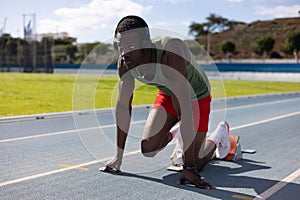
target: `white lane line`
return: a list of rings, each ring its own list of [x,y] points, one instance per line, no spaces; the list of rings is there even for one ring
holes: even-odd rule
[[[255,106],[261,106],[274,104],[281,103],[285,103],[289,102],[298,101],[300,100],[300,98],[291,98],[293,99],[279,100],[268,102],[257,103],[245,105],[232,107],[227,107],[224,109],[225,108],[217,109],[213,110],[213,112],[219,112],[224,110],[228,111],[229,110],[233,110],[249,108],[253,108]]]
[[[106,128],[110,128],[115,127],[115,124],[109,124],[111,125],[106,125],[93,127],[78,129],[74,129],[63,131],[49,133],[45,133],[36,135],[22,137],[6,139],[0,140],[0,143],[15,141],[22,140],[38,138],[43,137],[52,136],[56,135],[67,134],[71,133],[80,132],[94,130]],[[141,121],[136,121],[132,122],[132,124],[143,123],[147,120],[139,120]]]
[[[300,111],[296,112],[295,112],[284,115],[279,116],[271,118],[268,119],[255,122],[242,125],[231,128],[229,129],[232,130],[240,129],[244,128],[260,124],[269,122],[285,118],[291,117],[297,115],[299,115],[300,113]]]
[[[300,176],[300,167],[299,169],[289,175],[273,186],[262,193],[256,196],[253,200],[257,200],[266,199],[270,197],[284,187],[288,184],[290,183],[298,177]]]
[[[8,185],[25,181],[42,177],[47,176],[74,169],[81,167],[82,167],[107,161],[113,159],[113,157],[106,157],[108,158],[99,159],[101,160],[96,160],[80,164],[68,167],[55,170],[42,173],[29,176],[16,179],[7,181],[0,183],[0,187]],[[127,153],[125,153],[124,156],[127,156],[139,153],[141,151],[139,150],[135,151],[134,151]]]
[[[56,135],[67,134],[77,132],[95,130],[105,128],[110,128],[115,127],[115,124],[109,124],[111,125],[106,125],[94,127],[85,128],[79,129],[75,129],[63,131],[49,133],[45,133],[36,135],[22,137],[6,139],[0,140],[0,143],[16,141],[21,140],[31,139],[43,137],[52,136]],[[292,98],[294,99],[281,100],[269,102],[259,103],[248,105],[239,106],[227,108],[218,109],[211,111],[214,112],[219,112],[225,110],[231,110],[242,109],[255,106],[260,106],[264,105],[280,103],[284,103],[292,101],[296,101],[300,99],[300,98]],[[137,123],[143,123],[147,121],[145,120],[139,120],[141,121],[136,121],[132,122],[132,124]]]
[[[71,170],[76,168],[85,166],[98,163],[100,162],[104,162],[112,159],[114,157],[108,157],[110,158],[105,158],[98,160],[92,161],[69,167],[61,169],[51,171],[34,175],[16,179],[0,183],[0,187],[3,186],[11,184],[20,182],[37,178],[47,176],[53,174],[59,173],[65,171]],[[300,114],[300,112],[296,112],[294,113],[293,113],[264,120],[253,123],[246,124],[239,126],[230,128],[232,129],[230,130],[235,130],[240,129],[259,124],[266,123],[272,121],[289,117]],[[124,154],[124,156],[127,156],[136,154],[140,152],[140,150],[136,150],[136,151],[129,152]],[[299,176],[297,173],[297,177]]]
[[[73,129],[71,130],[61,131],[57,132],[47,133],[35,135],[29,136],[27,136],[15,138],[6,139],[0,140],[0,143],[15,141],[22,140],[37,138],[49,136],[64,134],[73,133],[77,130],[75,129]],[[90,130],[98,128],[99,127],[93,127],[88,129],[90,129]],[[77,131],[80,131],[80,128],[79,130]],[[85,130],[83,129],[81,129],[81,130]]]

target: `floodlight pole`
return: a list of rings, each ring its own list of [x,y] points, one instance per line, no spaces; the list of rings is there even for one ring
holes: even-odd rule
[[[32,57],[32,61],[31,59],[32,65],[32,72],[36,72],[36,67],[37,69],[36,62],[36,36],[37,38],[36,29],[36,14],[34,13],[32,14],[23,14],[23,19],[24,33],[24,37],[25,41],[29,42],[29,48],[30,52],[29,56]],[[29,18],[29,19],[27,22],[27,18]]]
[[[0,45],[0,63],[1,71],[3,71],[3,57],[2,53],[3,55],[4,43],[4,39],[3,39],[1,44]],[[7,18],[5,16],[4,20],[2,28],[1,26],[0,29],[0,37],[2,37],[5,32]]]

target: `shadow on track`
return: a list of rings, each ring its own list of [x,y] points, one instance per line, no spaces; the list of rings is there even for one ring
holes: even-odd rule
[[[223,161],[213,160],[205,167],[201,173],[200,173],[204,180],[215,185],[217,189],[210,190],[200,189],[188,184],[184,185],[177,185],[176,182],[180,174],[175,172],[165,176],[161,179],[149,176],[124,172],[121,176],[129,177],[151,181],[162,184],[193,192],[212,197],[222,199],[232,199],[236,196],[239,195],[248,199],[254,198],[255,196],[234,191],[234,188],[250,189],[254,190],[256,194],[260,194],[274,185],[279,181],[255,177],[240,175],[238,175],[242,173],[260,170],[267,170],[272,167],[265,166],[263,162],[257,162],[252,160],[246,159],[241,160],[234,163],[241,166],[237,168],[232,168],[225,166],[221,166],[217,164],[220,162],[227,162]],[[293,195],[299,195],[299,185],[297,184],[291,183],[285,186],[285,190],[291,191],[295,191]]]

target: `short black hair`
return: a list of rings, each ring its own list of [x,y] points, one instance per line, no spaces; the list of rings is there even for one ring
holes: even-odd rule
[[[129,30],[136,29],[144,29],[144,33],[146,38],[150,38],[149,33],[149,29],[147,24],[145,21],[145,20],[138,16],[130,15],[121,19],[117,25],[116,29],[115,30],[115,35],[116,37],[117,33],[121,33]]]

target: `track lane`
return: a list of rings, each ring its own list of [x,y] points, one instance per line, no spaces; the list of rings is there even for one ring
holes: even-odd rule
[[[42,156],[49,154],[48,156],[55,157],[55,154],[60,155],[61,160],[53,159],[48,162],[53,164],[45,168],[42,162],[39,162],[34,165],[27,167],[36,167],[41,169],[28,171],[33,174],[26,176],[27,170],[26,162],[22,162],[19,166],[14,169],[14,162],[18,161],[11,158],[11,156],[2,157],[3,161],[10,162],[4,169],[2,165],[1,171],[5,173],[8,172],[12,174],[23,166],[23,172],[18,174],[19,177],[6,179],[4,182],[1,175],[1,184],[10,182],[7,181],[13,181],[9,184],[1,185],[0,191],[4,191],[3,194],[7,194],[3,188],[11,187],[14,188],[21,184],[33,183],[42,181],[50,180],[54,177],[61,177],[62,184],[65,182],[62,178],[66,176],[71,179],[67,174],[71,173],[76,174],[80,173],[73,169],[80,167],[86,167],[91,168],[94,172],[79,172],[82,173],[87,173],[98,174],[95,168],[100,166],[112,157],[105,157],[100,161],[93,159],[80,142],[77,138],[74,146],[70,145],[75,142],[69,138],[76,136],[78,134],[71,134],[61,133],[61,135],[49,135],[49,137],[45,137],[3,142],[0,146],[6,144],[11,144],[16,143],[14,147],[18,146],[23,142],[24,148],[29,145],[32,141],[36,140],[37,142],[28,147],[28,149],[32,148],[35,144],[41,143],[45,140],[49,142],[53,137],[55,143],[62,146],[70,144],[69,145],[64,151],[68,149],[73,149],[73,150],[65,152],[54,151],[55,147],[49,152],[44,149],[40,151],[36,149],[36,153]],[[296,170],[298,166],[290,167],[280,173],[280,169],[287,167],[288,165],[277,168],[276,163],[268,152],[268,156],[262,156],[261,152],[265,150],[262,146],[264,142],[256,142],[254,146],[249,147],[258,147],[259,150],[257,155],[252,155],[245,157],[245,164],[249,158],[257,160],[259,163],[263,159],[267,164],[262,165],[262,169],[253,172],[244,172],[239,174],[235,177],[231,175],[221,176],[230,182],[226,185],[218,184],[218,190],[214,192],[204,192],[200,190],[201,195],[197,190],[184,189],[180,191],[179,197],[184,194],[192,192],[191,199],[196,198],[214,199],[215,198],[228,197],[228,199],[236,199],[233,197],[244,197],[253,198],[267,190]],[[226,114],[232,124],[231,129],[233,134],[241,135],[242,143],[246,147],[255,140],[250,136],[257,137],[257,134],[266,132],[268,130],[276,131],[276,128],[271,129],[269,124],[278,124],[284,126],[280,122],[283,120],[292,124],[299,119],[299,102],[298,98],[293,100],[279,101],[276,103],[266,103],[262,102],[251,105],[235,106],[228,108]],[[129,180],[132,179],[143,185],[145,181],[151,185],[150,188],[156,188],[157,186],[165,188],[163,193],[160,195],[165,195],[166,198],[170,198],[168,191],[171,191],[170,187],[176,187],[169,182],[176,177],[162,169],[156,172],[135,175],[130,173],[130,171],[133,173],[135,169],[130,169],[128,176],[130,177],[126,179],[119,177],[113,177],[113,179],[117,180],[121,179],[120,183],[124,183]],[[211,164],[205,169],[203,174],[215,183],[212,173],[216,173],[215,168],[222,172],[226,168],[231,167],[234,171],[236,168],[236,163],[223,162],[215,164]],[[257,186],[253,186],[254,190],[247,184],[242,181],[241,188],[230,186],[231,183],[233,186],[238,176],[243,180],[251,180],[258,185]],[[101,193],[107,193],[103,196],[115,198],[122,194],[122,191],[116,193],[110,193],[107,186],[107,189],[103,188],[100,189]],[[278,192],[274,193],[273,198],[282,191],[284,191],[291,186],[297,185],[297,181],[300,177],[296,177],[294,181],[293,181]],[[62,162],[68,160],[67,156],[72,165],[63,169],[58,167],[57,164]],[[268,118],[266,118],[264,114],[258,112],[257,110],[263,111],[262,108],[266,106],[268,110],[271,110]],[[145,194],[133,194],[137,198],[146,196],[143,195],[149,193],[145,189],[139,188]],[[38,159],[34,156],[32,157],[28,156],[27,160],[32,160],[32,163]],[[133,157],[139,154],[139,149],[136,152],[127,157]],[[272,170],[279,171],[278,176],[270,176],[274,173]],[[280,105],[280,109],[275,110],[275,114],[273,107],[275,105]],[[85,151],[76,158],[73,160],[75,154]],[[298,141],[292,139],[287,141],[291,144]],[[267,186],[260,185],[258,179],[263,183],[267,183]],[[73,188],[70,186],[63,186],[68,187],[73,191],[80,188]],[[85,187],[85,189],[95,195],[95,191],[91,191]],[[294,131],[294,125],[289,125],[293,129],[288,131]],[[283,140],[279,138],[273,141],[277,142]],[[108,175],[99,174],[102,176],[112,178]],[[283,128],[277,128],[280,134]],[[167,158],[171,154],[162,154]],[[113,133],[114,129],[115,128],[109,127],[105,127],[112,130]],[[255,114],[259,114],[259,117],[253,118]],[[298,137],[289,132],[289,134],[293,137]],[[94,131],[88,128],[87,132],[92,132]],[[137,184],[131,183],[138,188],[140,187]],[[19,152],[11,152],[12,157],[13,155]],[[69,143],[65,143],[66,139],[69,139]],[[220,183],[220,180],[216,179],[216,183]],[[36,193],[31,194],[33,198]],[[84,178],[91,178],[89,175]],[[143,120],[139,122],[143,125]],[[82,162],[83,157],[86,162]],[[94,184],[99,186],[99,182]],[[34,192],[34,187],[30,189]],[[41,144],[40,148],[45,147]],[[70,135],[66,138],[63,138],[67,135]],[[293,149],[292,153],[297,150]],[[290,123],[290,119],[294,119]],[[150,159],[147,163],[151,163]],[[260,170],[264,172],[260,174]],[[76,194],[73,198],[77,198]],[[63,139],[61,142],[59,138]],[[283,111],[287,108],[286,112]],[[57,196],[63,197],[58,194]],[[6,170],[10,168],[12,170]],[[87,196],[91,198],[93,196]],[[244,114],[246,111],[247,115]],[[273,140],[269,141],[272,143]],[[276,111],[278,115],[276,116]],[[243,123],[239,121],[244,121]],[[104,184],[101,180],[100,182]]]

